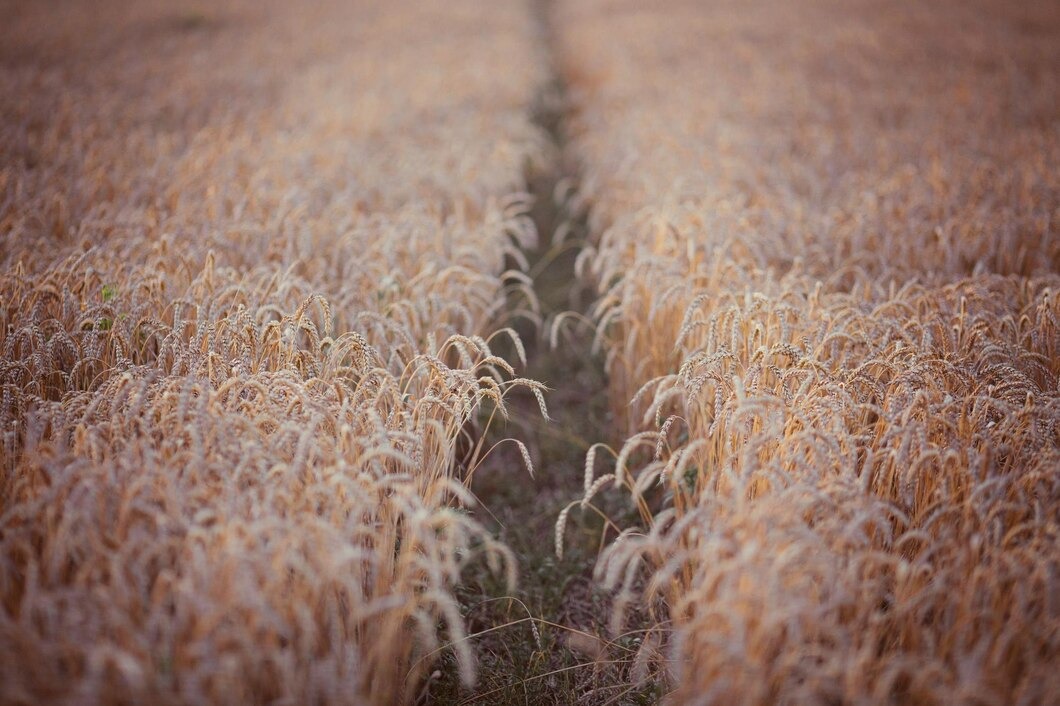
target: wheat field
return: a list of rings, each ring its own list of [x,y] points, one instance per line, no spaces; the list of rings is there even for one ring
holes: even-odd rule
[[[1060,207],[1060,75],[1055,72],[1060,20],[1056,6],[999,3],[741,2],[665,3],[665,9],[587,0],[565,4],[556,23],[574,101],[573,134],[596,243],[582,254],[582,270],[602,288],[592,313],[611,373],[610,392],[627,436],[606,465],[598,448],[585,467],[583,504],[612,485],[624,489],[642,517],[611,544],[596,570],[600,580],[620,591],[614,621],[632,601],[645,601],[655,609],[656,629],[643,648],[674,687],[673,703],[1055,703],[1060,694],[1060,524],[1060,244],[1054,230]]]
[[[505,271],[505,257],[537,237],[524,214],[524,162],[546,157],[544,140],[529,118],[529,105],[545,71],[522,7],[496,7],[482,31],[478,3],[227,3],[110,2],[6,5],[0,92],[21,100],[3,102],[0,220],[3,475],[0,481],[0,689],[4,703],[392,703],[414,697],[438,640],[463,634],[453,588],[467,562],[483,561],[514,578],[513,558],[469,516],[459,465],[476,462],[464,447],[481,408],[501,408],[512,386],[531,386],[490,345],[510,334],[495,327],[507,291],[532,309],[533,299],[518,271]],[[459,652],[461,676],[470,683],[475,667],[466,649]]]
[[[0,2],[0,704],[533,704],[1060,704],[1060,107],[1060,8],[1051,3],[776,0],[309,1]],[[599,377],[575,373],[572,361],[601,367]],[[486,620],[482,605],[507,606]]]

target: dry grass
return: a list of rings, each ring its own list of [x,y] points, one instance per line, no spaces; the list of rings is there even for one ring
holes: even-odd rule
[[[522,300],[531,317],[535,302],[522,274],[503,269],[535,237],[523,197],[525,163],[547,157],[546,140],[529,121],[530,102],[546,73],[522,6],[468,2],[320,3],[306,6],[275,2],[3,4],[0,73],[0,101],[0,434],[0,703],[392,703],[416,697],[440,639],[461,637],[464,625],[452,590],[469,562],[483,561],[513,582],[513,558],[465,510],[471,501],[460,480],[482,460],[471,435],[480,412],[500,408],[513,386],[540,390],[490,349],[512,332],[487,337],[506,302]],[[459,671],[466,683],[473,678],[472,656],[457,638]]]
[[[569,4],[559,13],[563,66],[575,96],[574,142],[597,240],[580,265],[604,290],[595,308],[599,342],[608,350],[612,398],[629,436],[605,475],[599,449],[586,468],[585,501],[612,484],[624,487],[644,520],[613,544],[598,566],[598,577],[619,591],[619,606],[640,599],[657,611],[665,658],[650,660],[671,679],[676,703],[1046,703],[1060,694],[1055,668],[1060,652],[1060,243],[1057,239],[1060,88],[1053,64],[1060,42],[1060,16],[1053,7],[992,2],[931,4],[720,2],[643,6],[588,0]]]

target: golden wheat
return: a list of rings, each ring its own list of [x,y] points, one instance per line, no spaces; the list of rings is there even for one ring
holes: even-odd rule
[[[513,386],[541,390],[491,350],[489,334],[506,305],[535,309],[525,276],[504,266],[535,238],[523,192],[525,163],[547,158],[545,139],[530,122],[530,103],[545,74],[524,7],[466,2],[347,3],[326,0],[295,6],[278,2],[5,4],[1,43],[0,107],[0,426],[0,701],[7,703],[392,703],[415,698],[441,637],[453,638],[463,681],[471,682],[474,667],[453,590],[468,562],[483,560],[514,582],[514,558],[463,510],[472,502],[457,473],[479,462],[467,441],[481,409],[500,408]]]
[[[598,476],[588,458],[584,504],[612,482],[625,488],[643,518],[611,545],[596,569],[602,582],[619,590],[616,616],[638,596],[655,612],[668,645],[655,667],[671,681],[675,703],[1046,703],[1060,692],[1055,666],[1060,656],[1060,473],[1060,244],[1053,232],[1060,201],[1057,75],[1050,68],[1060,43],[1060,16],[1053,7],[983,3],[753,2],[668,3],[647,7],[583,0],[559,12],[563,69],[576,99],[573,149],[582,166],[596,248],[583,254],[581,267],[602,289],[595,308],[598,339],[607,351],[614,407],[629,437],[615,455],[614,472]]]

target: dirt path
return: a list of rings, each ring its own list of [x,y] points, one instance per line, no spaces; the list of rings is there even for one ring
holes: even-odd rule
[[[529,185],[535,201],[531,215],[539,233],[539,248],[526,254],[545,325],[540,330],[514,321],[524,339],[528,361],[526,375],[549,386],[547,400],[552,421],[542,419],[535,400],[528,394],[512,399],[511,421],[492,430],[490,440],[512,437],[525,440],[535,465],[535,477],[528,476],[515,444],[501,444],[476,472],[472,489],[481,502],[481,517],[514,552],[519,562],[519,584],[514,593],[485,572],[466,581],[460,590],[479,667],[478,683],[474,693],[461,689],[447,656],[424,696],[427,704],[486,704],[653,703],[656,699],[654,683],[633,691],[621,674],[629,665],[620,659],[636,648],[636,633],[606,643],[609,598],[592,586],[592,570],[605,526],[599,515],[574,509],[567,523],[562,560],[554,552],[556,519],[567,504],[580,497],[585,455],[590,445],[605,438],[611,426],[602,356],[591,353],[593,331],[576,317],[567,317],[553,348],[548,339],[553,320],[566,311],[588,316],[593,294],[575,274],[574,265],[587,236],[584,215],[576,210],[577,170],[567,157],[563,115],[567,105],[565,87],[557,74],[541,94],[534,119],[552,139],[557,157],[548,169],[530,174]],[[547,0],[535,3],[543,41],[552,51]],[[622,507],[602,508],[613,517],[627,510]]]

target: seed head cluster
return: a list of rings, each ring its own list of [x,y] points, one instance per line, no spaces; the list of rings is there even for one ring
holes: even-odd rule
[[[0,703],[397,703],[415,698],[443,640],[459,640],[465,628],[453,591],[468,563],[482,562],[514,581],[513,557],[465,512],[472,500],[461,482],[480,411],[501,411],[512,387],[539,389],[490,348],[511,349],[512,330],[492,334],[507,301],[534,303],[520,273],[505,272],[505,258],[536,237],[526,214],[524,166],[544,155],[545,139],[530,120],[530,104],[545,71],[522,6],[465,2],[148,2],[5,4],[0,31],[0,456]],[[467,642],[456,641],[457,663],[465,683],[475,676]]]
[[[1055,6],[1005,3],[735,2],[636,4],[584,0],[564,4],[557,17],[562,66],[575,99],[572,148],[580,162],[596,247],[583,253],[581,267],[602,289],[595,307],[598,337],[607,352],[612,400],[628,438],[613,456],[613,473],[598,473],[600,452],[587,465],[585,503],[614,484],[627,493],[642,517],[609,546],[596,568],[599,579],[618,590],[616,623],[633,601],[645,601],[666,644],[655,669],[672,686],[674,703],[1047,703],[1060,693],[1060,257],[1055,221],[1060,213],[1060,86],[1054,64],[1060,44],[1060,15]]]

